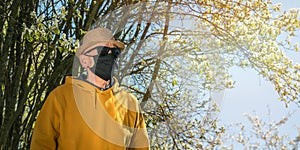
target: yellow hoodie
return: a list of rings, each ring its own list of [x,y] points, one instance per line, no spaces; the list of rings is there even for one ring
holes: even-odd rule
[[[140,149],[149,149],[149,143],[145,123],[138,103],[135,97],[121,89],[116,79],[114,85],[110,88],[104,91],[100,90],[96,87],[87,82],[70,77],[66,77],[66,83],[58,87],[51,92],[47,98],[42,108],[35,124],[31,145],[31,150],[51,149],[66,150],[83,149],[92,150],[96,149],[103,150]]]

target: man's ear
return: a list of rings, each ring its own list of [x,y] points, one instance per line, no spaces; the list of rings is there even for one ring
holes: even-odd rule
[[[80,55],[79,58],[81,66],[86,69],[89,68],[93,67],[94,63],[94,59],[93,61],[92,57],[89,57],[84,55]]]

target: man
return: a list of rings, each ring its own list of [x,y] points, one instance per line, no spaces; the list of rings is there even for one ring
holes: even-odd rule
[[[143,117],[138,103],[136,99],[133,95],[126,92],[119,87],[117,79],[112,76],[115,60],[124,48],[124,44],[118,41],[114,40],[110,30],[103,28],[96,28],[88,32],[83,38],[82,43],[75,54],[79,58],[81,66],[85,69],[87,73],[86,77],[66,77],[66,82],[52,91],[47,98],[42,108],[35,124],[31,145],[31,149],[64,149],[68,150],[77,149],[86,149],[90,150],[99,149],[149,149],[149,142]]]

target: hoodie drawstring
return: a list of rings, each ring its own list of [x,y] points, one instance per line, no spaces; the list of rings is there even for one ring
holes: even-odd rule
[[[95,93],[94,106],[95,111],[97,109],[96,104],[97,106],[97,91],[96,89],[94,93]]]

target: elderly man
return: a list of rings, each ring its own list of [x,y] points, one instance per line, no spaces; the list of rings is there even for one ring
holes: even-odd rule
[[[66,77],[66,82],[52,91],[47,98],[42,108],[35,124],[31,145],[31,149],[64,149],[68,150],[75,149],[111,149],[115,150],[122,149],[149,149],[149,143],[145,123],[138,103],[135,97],[131,94],[125,91],[119,87],[117,79],[112,76],[115,60],[124,48],[124,44],[113,39],[112,32],[104,28],[96,28],[88,32],[83,38],[82,43],[75,54],[79,58],[81,66],[86,70],[87,74],[85,77],[81,76],[77,78],[73,77]]]

